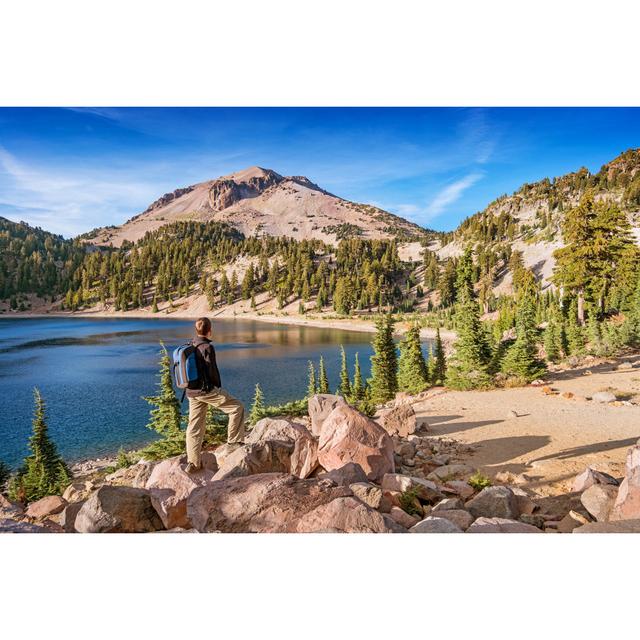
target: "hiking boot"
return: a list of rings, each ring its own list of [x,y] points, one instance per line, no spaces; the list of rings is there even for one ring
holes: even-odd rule
[[[188,463],[185,468],[185,472],[188,474],[192,474],[202,470],[202,465],[196,465],[192,463]]]

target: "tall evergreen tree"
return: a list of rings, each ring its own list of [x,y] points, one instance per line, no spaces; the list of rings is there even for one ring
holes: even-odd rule
[[[32,424],[32,433],[29,442],[30,455],[25,458],[23,465],[11,481],[9,487],[10,498],[28,503],[49,495],[61,494],[69,483],[71,478],[71,474],[66,464],[58,452],[55,443],[49,438],[45,404],[39,390],[34,388],[34,402],[35,406]]]
[[[310,398],[318,392],[314,365],[312,361],[308,361],[308,377],[307,398]]]
[[[420,329],[416,323],[408,330],[404,339],[400,344],[400,353],[398,367],[398,386],[400,390],[415,394],[420,392],[427,388],[428,384],[428,372],[426,362],[422,350],[420,339]]]
[[[393,329],[394,321],[390,315],[384,315],[376,321],[376,333],[372,343],[374,354],[371,358],[371,378],[369,384],[372,400],[377,403],[383,403],[393,398],[398,389],[397,370],[397,357],[396,348],[393,338]]]
[[[446,362],[444,350],[439,327],[437,327],[435,341],[432,354],[433,362],[433,368],[430,372],[430,381],[432,385],[440,384],[444,384],[446,376]]]
[[[502,362],[501,370],[505,374],[524,382],[529,382],[542,376],[546,369],[537,356],[537,331],[535,319],[535,303],[532,296],[526,294],[519,305],[516,323],[516,340],[507,352]]]
[[[492,380],[488,370],[491,357],[482,323],[480,319],[478,303],[472,299],[468,299],[460,304],[456,313],[458,338],[455,344],[455,352],[448,362],[446,372],[446,383],[450,388],[462,390],[484,388],[491,386]]]
[[[328,379],[327,375],[323,356],[320,356],[318,375],[318,393],[323,394],[329,394],[330,392]]]
[[[344,397],[347,398],[351,395],[351,385],[347,366],[347,362],[346,353],[344,348],[341,344],[341,359],[340,382],[337,392]]]
[[[359,354],[357,353],[355,354],[353,383],[351,386],[351,390],[352,396],[356,401],[364,399],[366,391],[366,386],[363,378],[359,361]]]
[[[557,313],[553,312],[550,315],[549,320],[544,335],[544,344],[546,357],[549,362],[557,362],[562,356],[563,351],[562,344],[561,326],[558,320]]]

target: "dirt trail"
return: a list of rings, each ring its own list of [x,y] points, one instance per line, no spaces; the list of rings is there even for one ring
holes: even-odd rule
[[[616,371],[616,366],[624,360],[611,360],[606,363],[550,375],[546,379],[558,395],[545,395],[541,387],[531,387],[480,392],[446,392],[415,405],[416,414],[429,424],[429,432],[436,436],[448,436],[477,447],[469,462],[491,477],[502,470],[523,475],[525,481],[522,486],[532,488],[541,496],[555,495],[569,491],[573,478],[589,465],[618,477],[623,476],[626,452],[640,437],[640,405],[631,406],[596,403],[586,399],[598,391],[610,390],[619,397],[640,403],[640,368]],[[623,359],[640,367],[640,356]],[[562,397],[565,392],[573,392],[574,398]],[[508,415],[511,410],[518,413],[517,419]]]

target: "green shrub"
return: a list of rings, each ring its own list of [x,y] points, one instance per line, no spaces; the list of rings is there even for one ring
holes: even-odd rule
[[[489,478],[480,472],[477,472],[468,478],[467,483],[473,488],[478,491],[480,491],[485,488],[491,486],[491,482]]]

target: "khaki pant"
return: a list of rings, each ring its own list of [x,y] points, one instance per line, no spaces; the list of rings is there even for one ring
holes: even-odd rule
[[[209,405],[221,410],[229,417],[227,441],[231,443],[244,441],[245,432],[244,423],[244,407],[240,401],[233,397],[224,389],[220,388],[194,398],[189,398],[189,420],[186,432],[186,446],[188,462],[198,466],[201,462],[201,452],[206,426],[206,420],[207,410]]]

